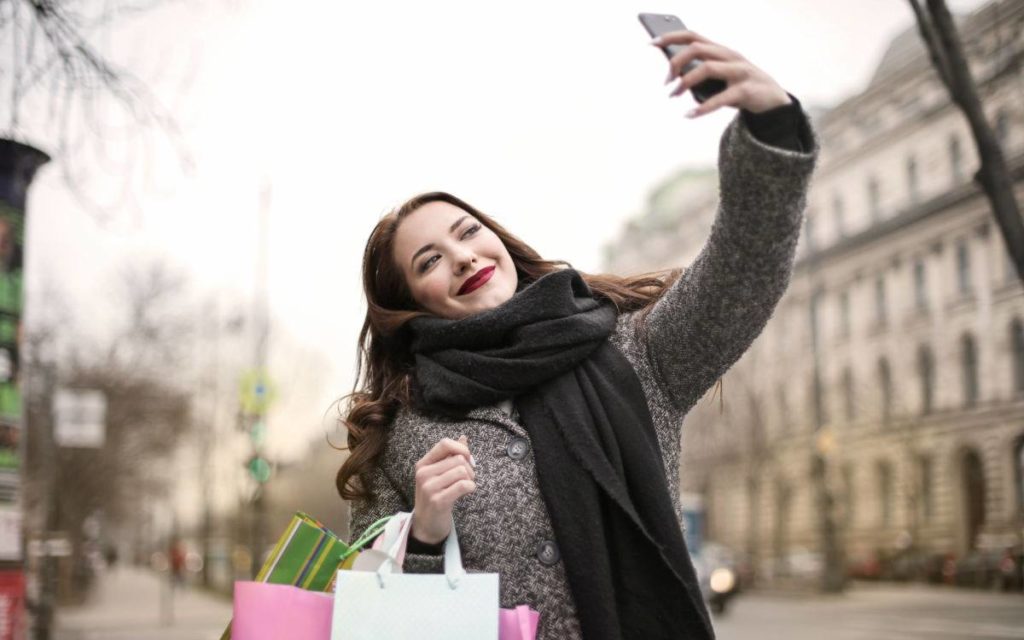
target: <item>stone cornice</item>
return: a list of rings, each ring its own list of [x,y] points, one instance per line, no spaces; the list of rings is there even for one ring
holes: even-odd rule
[[[860,233],[848,237],[823,249],[810,253],[798,259],[794,267],[795,272],[821,267],[821,263],[836,259],[873,243],[884,237],[948,210],[972,199],[984,195],[978,186],[972,181],[960,185],[955,188],[911,207],[893,217],[872,225]],[[1018,154],[1009,163],[1012,176],[1018,181],[1024,178],[1024,154]]]

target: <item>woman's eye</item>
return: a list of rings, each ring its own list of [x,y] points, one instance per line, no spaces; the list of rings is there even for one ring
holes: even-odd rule
[[[475,233],[480,230],[482,224],[476,223],[465,231],[461,237],[464,238]]]
[[[432,265],[435,260],[439,258],[439,256],[435,255],[426,260],[422,263],[421,263],[419,271],[424,272]]]

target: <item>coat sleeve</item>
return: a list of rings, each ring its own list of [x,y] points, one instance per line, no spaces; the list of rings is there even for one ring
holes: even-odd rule
[[[412,511],[412,501],[406,499],[381,467],[377,467],[370,475],[370,485],[375,493],[372,501],[356,500],[351,503],[350,534],[350,542],[358,539],[369,526],[378,520],[401,511]],[[443,555],[407,553],[402,570],[407,573],[443,573]]]
[[[782,149],[760,142],[751,134],[742,117],[737,116],[723,134],[719,155],[720,194],[718,210],[709,237],[697,258],[651,309],[638,332],[655,376],[675,410],[685,413],[742,354],[760,333],[788,284],[806,201],[806,193],[817,155],[817,144],[804,113],[800,132],[806,152]]]

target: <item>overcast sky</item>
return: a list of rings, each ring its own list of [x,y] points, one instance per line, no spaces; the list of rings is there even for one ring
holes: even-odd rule
[[[318,430],[324,407],[351,387],[355,342],[364,312],[357,269],[366,237],[383,211],[418,191],[439,189],[453,192],[491,214],[549,258],[566,259],[582,270],[599,269],[599,249],[629,217],[642,209],[648,190],[679,167],[714,163],[719,136],[731,113],[686,120],[691,98],[667,99],[664,56],[650,45],[636,18],[638,11],[676,13],[690,27],[744,54],[808,105],[830,105],[862,89],[887,44],[913,18],[905,1],[863,0],[856,2],[720,0],[698,3],[622,0],[613,3],[525,1],[498,5],[476,1],[330,2],[254,0],[221,4],[190,2],[173,4],[127,22],[109,37],[110,52],[169,97],[195,161],[194,171],[182,176],[169,155],[154,158],[146,168],[157,187],[135,188],[141,214],[126,213],[102,225],[68,196],[56,163],[41,172],[30,197],[29,287],[53,281],[67,292],[70,310],[102,332],[107,305],[103,294],[112,270],[129,258],[161,256],[191,273],[198,290],[221,292],[226,299],[246,300],[255,277],[256,224],[261,184],[271,183],[270,299],[275,321],[273,368],[285,400],[270,425],[270,444],[288,456]],[[978,7],[978,0],[951,1],[957,11]],[[108,185],[122,176],[111,170],[95,179]],[[35,144],[47,149],[46,131],[37,131]]]

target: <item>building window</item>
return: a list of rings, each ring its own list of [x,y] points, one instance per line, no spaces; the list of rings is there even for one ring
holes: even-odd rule
[[[923,258],[917,258],[914,262],[913,270],[914,288],[914,292],[916,308],[920,311],[926,311],[928,307],[927,282],[925,264]]]
[[[873,176],[868,179],[867,189],[868,193],[869,209],[873,220],[877,221],[881,219],[881,202],[880,185],[877,178]]]
[[[814,230],[814,222],[812,213],[809,209],[806,214],[804,225],[804,234],[807,253],[813,253],[816,249]]]
[[[826,391],[819,375],[813,375],[811,380],[810,399],[810,411],[815,421],[814,428],[816,429],[828,423],[828,415]]]
[[[961,357],[963,384],[964,405],[970,407],[977,404],[979,393],[978,366],[976,342],[971,334],[964,334],[961,339]]]
[[[1015,479],[1017,488],[1018,510],[1024,515],[1024,436],[1021,436],[1017,441],[1014,453]]]
[[[918,165],[914,156],[910,156],[906,162],[906,169],[908,190],[911,203],[917,202],[919,198],[919,186]]]
[[[958,135],[952,134],[949,139],[948,146],[952,178],[954,183],[958,184],[964,180],[964,172],[962,152],[960,139]]]
[[[854,522],[855,508],[855,497],[856,499],[854,471],[852,464],[848,463],[843,466],[842,470],[845,498],[845,510],[844,519],[846,527],[852,527]]]
[[[812,346],[815,350],[821,343],[821,328],[822,312],[824,304],[825,296],[823,291],[819,289],[812,294],[810,301],[810,329]]]
[[[877,467],[880,516],[880,522],[882,526],[890,526],[892,522],[892,498],[893,482],[891,465],[886,462],[879,462]]]
[[[881,402],[881,415],[883,423],[887,423],[891,420],[893,392],[892,391],[892,381],[890,365],[885,357],[881,357],[878,362],[878,374]]]
[[[779,419],[779,433],[784,435],[790,431],[789,424],[790,419],[788,403],[785,386],[780,384],[777,389],[777,396]]]
[[[1006,143],[1009,133],[1009,117],[1005,108],[1000,108],[996,113],[994,123],[994,133],[999,143],[1005,148]]]
[[[919,346],[917,357],[917,365],[921,391],[921,410],[922,414],[929,414],[933,409],[934,380],[935,376],[934,367],[934,359],[931,349],[925,345]]]
[[[971,269],[969,245],[967,239],[963,238],[957,242],[956,249],[957,279],[959,293],[963,296],[969,295],[972,289],[971,280]]]
[[[1013,359],[1013,389],[1017,395],[1024,395],[1024,322],[1019,318],[1015,318],[1011,323],[1010,329],[1011,355]]]
[[[925,522],[930,522],[934,516],[933,465],[931,457],[925,456],[921,456],[918,460],[918,475],[919,489],[920,511],[922,518]]]
[[[855,395],[853,374],[850,368],[846,367],[842,374],[842,382],[844,409],[844,414],[845,418],[848,422],[853,421],[856,417],[856,400]]]
[[[849,291],[844,291],[840,293],[839,300],[840,322],[839,333],[841,338],[848,338],[851,333],[850,302]]]
[[[832,207],[836,234],[838,238],[842,238],[846,236],[844,203],[841,196],[837,193],[833,194]]]
[[[875,279],[875,293],[876,321],[879,326],[886,326],[888,318],[885,281],[884,276],[880,275]]]

